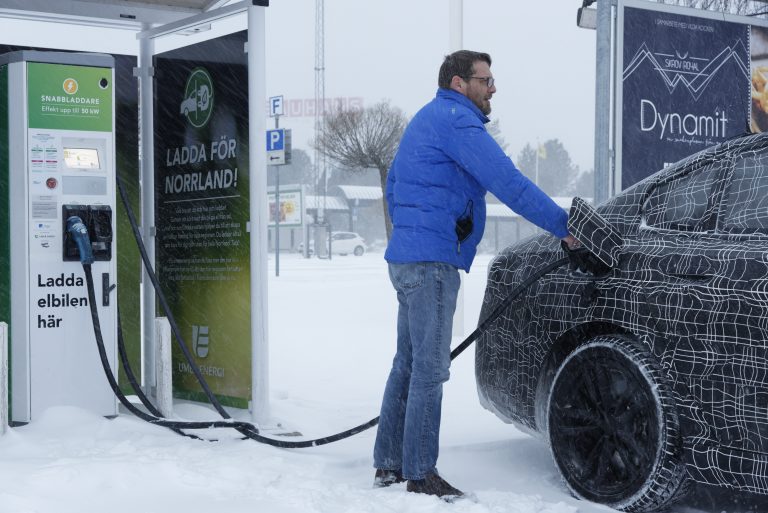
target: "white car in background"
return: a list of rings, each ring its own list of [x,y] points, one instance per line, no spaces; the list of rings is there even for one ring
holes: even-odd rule
[[[332,254],[344,255],[353,254],[356,256],[362,256],[368,249],[363,238],[358,234],[354,232],[332,232],[331,239],[331,248]],[[310,255],[314,253],[314,240],[310,240],[309,245],[309,251]],[[303,252],[303,242],[300,242],[297,247],[297,252]]]
[[[331,241],[331,250],[333,254],[345,255],[351,253],[357,256],[361,256],[366,252],[367,247],[362,237],[358,234],[354,232],[332,232]]]

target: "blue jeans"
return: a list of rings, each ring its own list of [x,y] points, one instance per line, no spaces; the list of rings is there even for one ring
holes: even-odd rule
[[[384,393],[374,451],[374,466],[380,469],[401,470],[405,479],[413,480],[422,479],[435,470],[438,456],[442,393],[442,384],[449,379],[451,331],[460,281],[458,269],[448,264],[433,262],[389,264],[389,275],[396,291],[399,305],[397,324],[397,350]]]

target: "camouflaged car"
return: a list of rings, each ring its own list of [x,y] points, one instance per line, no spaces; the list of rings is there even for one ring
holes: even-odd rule
[[[545,436],[568,489],[576,496],[627,511],[656,511],[682,497],[690,480],[768,495],[768,133],[730,140],[660,171],[601,205],[596,212],[621,235],[615,263],[603,272],[587,272],[575,266],[563,265],[531,285],[479,339],[476,351],[476,377],[481,403],[504,420]],[[545,234],[506,248],[490,265],[481,319],[489,315],[517,285],[541,267],[565,256],[557,240]]]

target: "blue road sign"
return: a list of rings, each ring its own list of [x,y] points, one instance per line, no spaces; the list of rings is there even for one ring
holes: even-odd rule
[[[273,151],[280,151],[285,149],[285,129],[274,129],[272,130],[267,130],[266,135],[266,149],[268,152]]]

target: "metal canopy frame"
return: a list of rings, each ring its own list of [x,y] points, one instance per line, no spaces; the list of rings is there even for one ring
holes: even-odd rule
[[[143,30],[144,25],[161,25],[181,20],[192,15],[213,11],[226,4],[230,0],[167,0],[141,1],[129,0],[0,0],[0,17],[52,22],[74,25],[87,25],[108,28],[118,28],[132,30]]]
[[[140,148],[142,235],[150,261],[155,262],[154,183],[153,57],[155,53],[154,41],[164,36],[182,33],[194,33],[214,21],[247,12],[248,53],[249,128],[250,220],[248,228],[250,234],[252,381],[251,415],[256,424],[265,424],[269,418],[267,311],[267,201],[253,201],[267,196],[266,149],[260,136],[266,132],[266,101],[266,89],[265,10],[270,0],[244,0],[235,3],[226,0],[0,0],[0,18],[135,31],[138,45],[138,65],[134,73],[139,79],[139,134]],[[155,292],[146,285],[143,290],[142,327],[142,376],[145,386],[155,383]],[[142,283],[150,284],[147,272],[143,270]]]

